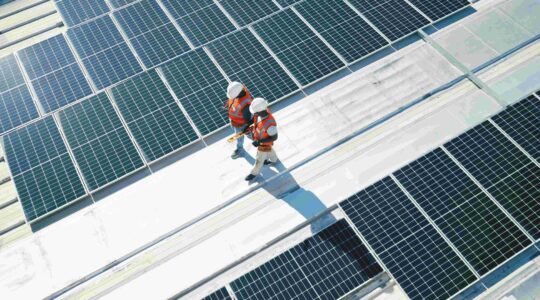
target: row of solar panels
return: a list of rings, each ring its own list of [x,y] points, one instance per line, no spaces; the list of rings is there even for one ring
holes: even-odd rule
[[[344,1],[303,1],[285,10],[265,10],[274,2],[257,1],[247,5],[253,12],[244,12],[239,5],[234,13],[260,17],[272,15],[240,30],[220,31],[228,27],[215,22],[230,22],[226,16],[208,17],[205,11],[217,11],[215,2],[189,1],[181,5],[173,1],[163,9],[164,2],[143,0],[68,29],[67,34],[57,36],[27,48],[0,60],[0,76],[4,79],[0,84],[0,134],[36,118],[40,121],[12,132],[4,138],[10,166],[28,220],[33,220],[115,181],[164,156],[227,125],[227,116],[223,107],[224,93],[228,80],[238,80],[246,83],[253,93],[273,101],[284,97],[344,67],[349,63],[387,46],[389,42],[367,23],[358,11],[377,13],[397,22],[387,25],[402,37],[431,22],[424,18],[422,22],[411,24],[411,15],[422,16],[408,2],[391,0],[375,5],[353,0],[354,5]],[[446,15],[468,5],[468,1],[436,1],[418,4],[427,14]],[[184,23],[188,23],[192,31],[202,31],[185,40],[182,35],[188,35]],[[174,25],[166,14],[173,13],[185,20]],[[44,143],[43,135],[49,135],[54,144]],[[88,8],[76,6],[75,13],[83,13]],[[76,160],[76,167],[69,164],[70,154]],[[61,132],[48,132],[54,128],[57,122]],[[190,48],[207,42],[206,47]],[[435,9],[434,2],[442,5]],[[336,50],[327,47],[326,41]],[[158,65],[156,69],[146,69]]]
[[[411,299],[447,299],[478,281],[496,268],[533,245],[540,237],[540,94],[525,99],[376,183],[340,203],[342,209],[382,265],[393,277]],[[328,229],[233,281],[230,286],[237,300],[252,299],[338,299],[381,271],[380,267],[350,227],[342,220]],[[226,289],[222,288],[204,299],[231,299]]]

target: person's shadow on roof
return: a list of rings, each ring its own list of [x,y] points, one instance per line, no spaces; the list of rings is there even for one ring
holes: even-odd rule
[[[327,206],[312,192],[301,187],[290,173],[286,171],[286,167],[280,160],[272,166],[264,166],[260,174],[256,179],[259,184],[266,180],[268,181],[261,187],[279,200],[283,201],[293,208],[307,220],[314,218],[327,210]],[[328,213],[311,223],[311,229],[313,233],[317,232],[331,224],[335,223],[336,221],[332,214]],[[243,156],[252,166],[256,160],[248,153],[244,153]],[[280,173],[280,177],[272,178]]]

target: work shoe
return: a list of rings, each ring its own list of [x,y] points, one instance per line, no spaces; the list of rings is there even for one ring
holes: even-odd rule
[[[274,165],[276,163],[274,162],[273,162],[267,159],[267,160],[264,161],[264,165],[266,166],[270,165]]]
[[[247,181],[250,181],[254,179],[256,176],[257,175],[250,174],[249,175],[245,177],[246,182]]]
[[[236,159],[240,157],[241,155],[242,150],[240,149],[236,149],[231,156],[232,159]]]

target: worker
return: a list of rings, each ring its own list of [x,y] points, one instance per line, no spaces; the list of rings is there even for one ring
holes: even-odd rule
[[[250,111],[253,115],[253,125],[251,128],[251,134],[247,136],[252,139],[252,143],[254,147],[257,147],[256,161],[254,167],[249,175],[245,179],[246,181],[250,181],[260,174],[263,165],[269,165],[277,163],[278,158],[274,149],[273,148],[273,143],[278,139],[277,126],[276,122],[268,107],[267,101],[262,98],[255,98],[250,106]]]
[[[236,134],[246,132],[252,123],[252,116],[249,109],[252,99],[251,95],[245,86],[238,82],[234,81],[229,84],[227,90],[228,101],[226,103],[226,107],[231,124]],[[242,135],[237,141],[236,147],[231,157],[233,159],[240,157],[243,149],[244,138]]]

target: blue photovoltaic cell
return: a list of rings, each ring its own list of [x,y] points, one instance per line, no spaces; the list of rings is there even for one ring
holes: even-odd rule
[[[231,286],[237,299],[307,299],[337,299],[359,286],[382,271],[381,267],[377,263],[352,229],[345,220],[341,220],[336,223],[245,275],[232,282]]]
[[[91,191],[108,184],[129,173],[130,173],[144,165],[136,149],[122,124],[111,103],[105,93],[102,93],[59,112],[60,123],[82,173]]]
[[[495,198],[536,240],[540,240],[540,168],[532,163],[517,172],[510,175],[487,190],[495,197]]]
[[[344,2],[340,0],[323,0],[319,1],[305,1],[295,6],[300,13],[314,28],[318,32],[349,62],[355,61],[387,45],[386,40],[379,34],[353,10]]]
[[[493,117],[493,121],[499,126],[514,140],[534,158],[538,161],[540,161],[540,99],[538,99],[534,96],[529,96],[529,97],[505,109],[504,111]]]
[[[224,107],[226,90],[228,83],[219,70],[206,54],[203,49],[198,49],[180,57],[169,63],[165,64],[162,68],[166,78],[175,94],[203,136],[208,134],[226,125],[229,121],[227,111]]]
[[[522,152],[493,125],[487,121],[477,126],[444,145],[448,150],[485,188],[488,188],[506,176],[523,167],[531,162]]]
[[[25,84],[0,94],[0,134],[6,132],[39,116],[29,91]]]
[[[314,34],[292,10],[289,9],[272,16],[254,25],[254,28],[264,41],[276,55],[299,81],[302,85],[306,85],[331,73],[344,66],[343,62]]]
[[[526,236],[496,205],[487,195],[483,193],[465,173],[440,149],[436,150],[396,172],[396,178],[434,221],[442,231],[476,270],[479,274],[483,275],[492,270],[523,249],[531,243]]]
[[[271,0],[221,0],[220,3],[239,25],[243,26],[253,22],[279,10],[279,7]]]
[[[19,55],[21,61],[28,75],[37,97],[45,112],[49,112],[59,108],[86,96],[90,95],[92,91],[65,39],[63,35],[58,35],[54,37],[20,50]]]
[[[445,17],[471,4],[468,0],[409,0],[410,2],[428,16],[431,20],[436,21]]]
[[[104,0],[57,0],[56,3],[59,11],[65,22],[67,26],[73,26],[86,21],[95,17],[99,16],[108,12],[109,10]]]
[[[300,1],[301,0],[277,0],[277,1],[282,7],[286,7],[296,3]]]
[[[245,29],[229,35],[211,43],[208,47],[220,66],[221,66],[230,79],[244,83],[248,88],[254,97],[262,97],[271,102],[272,102],[299,89],[289,76],[274,59],[270,54],[249,30]]]
[[[350,0],[351,3],[387,37],[391,40],[396,40],[412,33],[430,23],[430,21],[428,20],[407,3],[403,0],[374,1],[370,0]]]
[[[226,288],[224,287],[220,289],[202,299],[203,300],[232,300]]]
[[[13,54],[7,56],[0,59],[0,93],[1,93],[18,86],[24,84],[24,79]]]
[[[226,16],[212,0],[187,0],[181,1],[163,0],[163,3],[170,12],[189,39],[196,46],[204,44],[235,30],[234,26]]]
[[[52,117],[48,117],[4,136],[3,140],[6,157],[24,212],[28,220],[33,220],[85,195],[85,191],[64,143]]]
[[[190,48],[179,32],[170,21],[158,4],[153,0],[145,0],[124,8],[114,13],[115,16],[130,40],[133,46],[146,67],[152,67],[190,50]]]
[[[77,27],[68,29],[67,33],[89,74],[98,89],[104,88],[142,71],[141,67],[109,16],[102,17]]]
[[[148,161],[153,161],[198,139],[197,135],[185,116],[155,71],[150,71],[136,76],[117,86],[111,90],[114,99],[129,128],[138,144],[141,148]]]
[[[353,223],[378,255],[400,285],[411,299],[448,298],[477,279],[464,263],[444,240],[392,179],[387,177],[344,201],[340,204]]]

